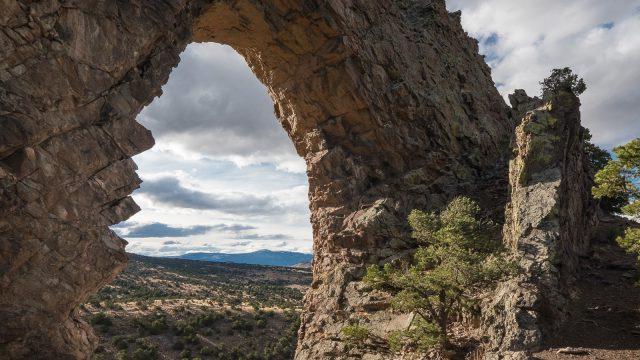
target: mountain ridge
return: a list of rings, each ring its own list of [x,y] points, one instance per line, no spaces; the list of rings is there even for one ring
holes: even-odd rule
[[[244,253],[230,253],[208,252],[195,252],[172,256],[164,256],[164,258],[174,258],[190,260],[197,260],[211,262],[231,263],[240,264],[293,267],[302,263],[310,263],[314,255],[305,253],[288,251],[275,251],[267,249]]]

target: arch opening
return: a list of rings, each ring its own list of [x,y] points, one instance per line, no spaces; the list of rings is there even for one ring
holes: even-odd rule
[[[228,46],[212,43],[188,44],[159,96],[142,110],[137,120],[154,134],[155,146],[134,158],[143,184],[132,194],[141,211],[111,228],[128,242],[129,263],[122,273],[81,307],[81,318],[91,324],[98,338],[102,356],[110,358],[119,353],[141,351],[155,352],[161,357],[178,358],[187,352],[228,359],[251,358],[277,359],[294,358],[303,295],[311,281],[311,236],[305,167],[273,113],[273,103],[242,57]]]

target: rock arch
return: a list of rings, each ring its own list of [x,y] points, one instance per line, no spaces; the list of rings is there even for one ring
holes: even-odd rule
[[[458,193],[474,193],[501,213],[506,200],[505,154],[514,126],[508,109],[492,82],[489,69],[478,52],[477,43],[461,29],[459,13],[448,13],[443,0],[351,0],[220,0],[42,1],[0,0],[0,169],[0,350],[12,357],[85,358],[96,342],[88,327],[74,319],[74,308],[126,266],[125,243],[106,227],[123,220],[139,210],[129,195],[140,183],[131,156],[153,146],[152,134],[134,121],[139,110],[158,95],[180,53],[190,41],[213,41],[228,44],[245,57],[258,78],[267,86],[275,104],[275,113],[308,166],[315,256],[313,285],[306,297],[297,353],[299,359],[332,358],[343,350],[335,337],[354,314],[370,322],[394,324],[372,297],[360,293],[357,280],[365,264],[393,259],[412,247],[404,221],[411,208],[434,208]],[[495,191],[476,191],[484,185]]]

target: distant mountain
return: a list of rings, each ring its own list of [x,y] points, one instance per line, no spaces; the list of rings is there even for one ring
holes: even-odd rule
[[[262,265],[291,267],[303,263],[311,263],[313,255],[304,253],[281,251],[260,250],[255,252],[231,254],[225,253],[201,253],[203,252],[188,253],[177,256],[173,256],[173,258],[216,262]]]

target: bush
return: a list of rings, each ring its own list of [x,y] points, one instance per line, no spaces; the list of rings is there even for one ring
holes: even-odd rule
[[[166,317],[163,315],[155,315],[148,317],[140,317],[135,319],[134,322],[138,328],[139,334],[144,335],[149,334],[156,335],[164,333],[168,328]]]
[[[370,336],[370,330],[367,328],[358,324],[352,324],[342,328],[341,332],[346,342],[350,345],[357,346],[361,346]]]
[[[133,360],[155,360],[158,356],[156,347],[145,341],[141,341],[140,338],[138,342],[138,347],[133,353]]]
[[[121,335],[117,335],[112,338],[112,341],[115,347],[120,350],[124,350],[128,349],[129,346],[128,342],[129,338],[126,336]]]
[[[100,325],[108,327],[112,325],[112,321],[108,316],[107,314],[103,312],[99,312],[91,317],[90,322],[93,325]]]
[[[374,265],[369,267],[363,281],[375,287],[393,293],[392,305],[395,309],[405,312],[415,312],[416,316],[408,330],[394,334],[392,341],[395,348],[408,344],[423,351],[438,344],[446,348],[449,344],[448,333],[450,320],[455,311],[471,311],[476,306],[478,294],[492,287],[498,280],[515,271],[515,265],[506,261],[501,255],[502,247],[498,229],[491,221],[479,219],[480,209],[470,198],[460,197],[450,202],[441,213],[427,213],[416,210],[412,211],[409,217],[409,223],[413,230],[412,236],[417,240],[420,246],[414,254],[412,264],[406,270],[387,264],[382,268]]]
[[[184,320],[180,320],[175,323],[174,328],[174,332],[178,335],[187,336],[195,334],[196,332],[195,328],[186,321]]]
[[[115,357],[116,359],[117,360],[128,360],[129,358],[126,350],[119,350]]]
[[[172,348],[174,350],[183,350],[185,348],[185,344],[181,340],[177,340],[173,343]]]

